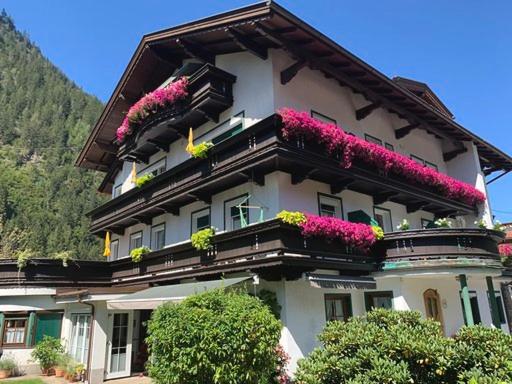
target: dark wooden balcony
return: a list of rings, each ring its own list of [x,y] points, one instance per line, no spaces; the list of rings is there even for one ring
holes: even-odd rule
[[[140,162],[147,162],[149,157],[160,150],[168,151],[170,143],[187,134],[189,127],[195,128],[210,120],[217,122],[219,115],[233,104],[232,84],[236,81],[236,77],[210,64],[205,64],[189,76],[188,90],[189,94],[187,99],[177,103],[167,109],[149,117],[133,134],[128,137],[119,149],[118,155],[119,159]]]
[[[492,230],[471,228],[436,228],[395,232],[386,234],[384,240],[380,242],[382,257],[382,271],[399,271],[416,270],[420,268],[489,268],[502,269],[498,247],[498,243],[502,241],[505,235],[501,232]]]
[[[167,212],[178,216],[181,207],[198,200],[210,203],[212,195],[250,180],[261,185],[266,181],[264,175],[278,170],[289,173],[293,184],[299,184],[308,178],[329,184],[333,193],[338,193],[345,189],[351,190],[372,196],[375,204],[380,204],[388,200],[405,205],[410,213],[420,209],[431,212],[440,217],[456,214],[474,213],[474,208],[458,201],[445,198],[434,191],[423,187],[417,187],[397,177],[383,175],[361,164],[354,164],[349,170],[341,167],[338,159],[325,156],[321,150],[312,143],[285,142],[280,135],[281,122],[278,116],[272,115],[212,148],[208,159],[190,159],[156,177],[141,188],[135,188],[127,192],[90,212],[92,233],[103,235],[106,230],[121,234],[126,227],[139,223],[151,223],[152,218]]]

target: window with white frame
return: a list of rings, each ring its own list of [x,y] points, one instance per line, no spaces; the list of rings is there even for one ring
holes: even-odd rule
[[[210,226],[210,208],[209,207],[191,213],[191,233],[194,233],[202,229],[209,228]]]
[[[243,195],[224,201],[224,229],[227,231],[235,230],[241,228],[242,228],[242,216],[246,225],[249,223],[249,214],[247,206],[249,205],[248,197],[247,193]],[[243,205],[240,207],[238,206]]]
[[[3,345],[21,345],[25,344],[26,338],[26,331],[27,327],[28,319],[27,317],[9,317],[4,320],[4,324]]]
[[[112,240],[110,246],[110,256],[111,260],[117,260],[119,257],[119,240]]]
[[[165,245],[165,223],[164,223],[151,227],[151,249],[154,250],[158,250],[162,249]]]
[[[374,218],[378,223],[380,227],[385,231],[383,232],[392,232],[393,230],[391,215],[391,210],[380,207],[374,207]]]
[[[343,218],[343,213],[342,202],[341,198],[334,196],[318,193],[318,208],[320,216],[326,216],[339,218]]]
[[[91,323],[91,314],[79,314],[71,314],[71,332],[69,340],[70,340],[68,351],[69,355],[76,361],[85,365],[87,364],[89,343]]]
[[[142,247],[142,231],[137,232],[133,233],[130,236],[129,250],[131,253],[131,250]]]

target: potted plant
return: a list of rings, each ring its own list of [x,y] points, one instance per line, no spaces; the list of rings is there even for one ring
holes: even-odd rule
[[[405,231],[410,229],[410,225],[407,219],[403,219],[401,223],[397,226],[397,229],[401,231]]]
[[[134,263],[138,263],[142,261],[144,255],[145,255],[151,252],[151,249],[145,246],[140,247],[134,249],[130,252],[130,256],[132,260]]]
[[[50,375],[52,372],[54,367],[58,364],[59,356],[63,354],[64,350],[63,346],[61,344],[60,340],[49,336],[45,335],[41,341],[37,343],[34,349],[31,354],[32,358],[38,362],[42,372],[45,375]]]
[[[58,377],[64,377],[66,373],[67,367],[68,364],[71,359],[70,355],[65,354],[61,354],[58,359],[57,365],[55,367],[55,376]]]
[[[69,381],[70,382],[77,382],[80,378],[82,374],[85,369],[84,365],[70,358],[69,357],[66,367],[65,379]]]
[[[9,358],[2,358],[4,359],[0,359],[0,379],[4,379],[10,377],[13,373],[17,366],[15,361],[13,359]]]

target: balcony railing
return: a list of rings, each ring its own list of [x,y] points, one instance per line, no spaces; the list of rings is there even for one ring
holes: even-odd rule
[[[422,268],[451,268],[455,267],[468,268],[494,268],[501,269],[502,267],[498,250],[498,244],[505,236],[502,232],[484,229],[462,228],[439,228],[433,229],[412,230],[389,233],[385,235],[385,239],[381,242],[382,264],[382,271],[415,270]]]
[[[139,223],[151,223],[152,217],[168,212],[178,216],[181,207],[198,200],[210,203],[212,195],[251,180],[261,185],[265,182],[265,175],[275,171],[290,172],[292,184],[298,184],[305,180],[310,179],[329,184],[333,195],[347,189],[373,196],[373,203],[377,205],[389,200],[405,205],[409,213],[422,209],[433,213],[438,216],[474,213],[474,208],[458,201],[442,197],[427,188],[416,187],[399,178],[383,175],[361,164],[354,164],[349,170],[341,167],[338,159],[325,156],[312,143],[288,142],[281,139],[281,122],[277,116],[272,115],[210,149],[209,159],[190,159],[156,177],[141,188],[136,188],[114,199],[90,212],[92,233],[100,234],[107,230],[122,234],[126,227]]]
[[[218,121],[219,114],[229,108],[233,103],[232,85],[236,81],[236,77],[210,64],[204,64],[188,78],[188,90],[189,96],[184,100],[177,103],[158,113],[147,118],[143,124],[132,135],[128,136],[120,148],[117,156],[123,160],[147,162],[149,157],[160,150],[168,150],[171,143],[179,138],[184,137],[190,127],[195,128],[210,120]]]

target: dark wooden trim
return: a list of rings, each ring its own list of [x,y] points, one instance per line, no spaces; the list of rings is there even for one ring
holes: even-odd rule
[[[391,191],[389,192],[385,192],[377,194],[373,196],[373,200],[374,206],[377,206],[388,201],[393,197],[398,195],[398,192]]]
[[[268,57],[267,48],[262,46],[258,44],[254,41],[247,37],[242,33],[239,32],[235,27],[229,27],[224,30],[228,35],[232,37],[236,44],[241,48],[255,55],[265,61]]]
[[[342,192],[342,191],[347,189],[351,184],[355,182],[355,178],[346,178],[337,181],[330,184],[330,191],[332,195],[337,194]]]
[[[443,153],[443,159],[446,163],[447,162],[455,158],[459,155],[467,152],[467,148],[464,146],[451,151],[450,151]]]
[[[214,54],[198,44],[192,42],[184,38],[176,38],[175,40],[176,44],[184,50],[187,55],[193,58],[197,59],[206,63],[214,64],[215,60],[215,56]]]
[[[307,62],[304,60],[299,60],[294,63],[280,72],[280,81],[282,85],[284,85],[291,81],[298,73],[300,70],[307,66]]]
[[[419,128],[421,126],[417,123],[412,123],[414,124],[409,124],[405,126],[395,130],[395,138],[398,140],[408,135],[408,134],[412,132],[412,130]]]
[[[371,113],[382,105],[382,102],[378,101],[377,101],[360,108],[355,111],[355,115],[357,120],[362,120],[369,116]]]

